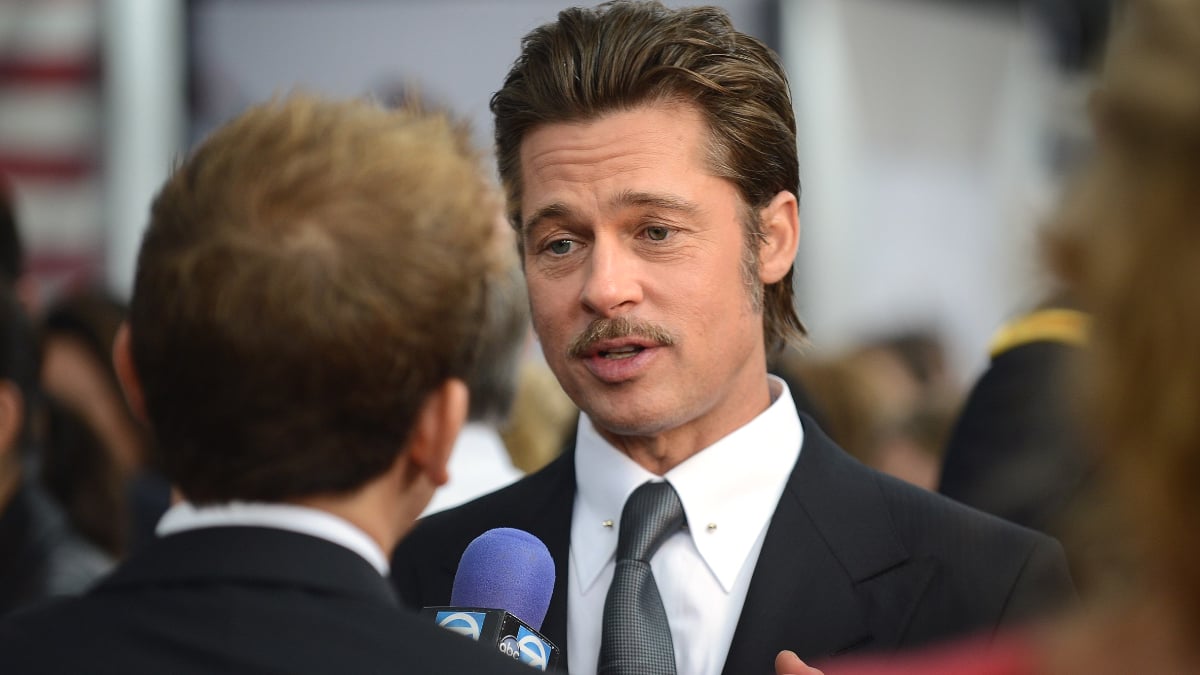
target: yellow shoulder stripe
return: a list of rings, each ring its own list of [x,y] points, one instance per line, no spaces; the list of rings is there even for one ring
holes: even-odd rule
[[[1090,319],[1086,313],[1080,311],[1067,309],[1047,309],[1033,312],[1013,320],[1002,327],[993,338],[989,347],[989,354],[993,358],[1011,349],[1028,343],[1041,341],[1058,342],[1080,347],[1085,343]]]

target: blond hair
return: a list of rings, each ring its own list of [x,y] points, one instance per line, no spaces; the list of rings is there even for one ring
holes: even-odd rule
[[[448,378],[464,378],[474,358],[486,284],[498,247],[490,246],[498,205],[463,129],[442,113],[423,113],[417,105],[392,112],[365,101],[334,102],[300,94],[253,107],[213,133],[176,170],[156,197],[139,257],[131,313],[133,357],[145,390],[146,404],[168,474],[192,501],[243,499],[271,501],[352,490],[389,468],[404,445],[419,407],[430,392]]]

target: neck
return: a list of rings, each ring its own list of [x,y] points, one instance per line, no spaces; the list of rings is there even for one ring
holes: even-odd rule
[[[324,511],[344,519],[367,534],[389,557],[401,537],[404,533],[389,516],[394,510],[381,502],[367,486],[347,495],[323,495],[294,500],[295,504]]]

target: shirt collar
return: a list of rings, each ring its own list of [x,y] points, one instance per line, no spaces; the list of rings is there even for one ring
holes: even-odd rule
[[[698,453],[660,477],[648,471],[603,439],[585,413],[578,424],[575,465],[577,490],[576,519],[571,529],[571,554],[583,588],[590,588],[615,554],[618,524],[625,500],[636,487],[649,480],[667,480],[678,492],[687,518],[689,535],[702,559],[727,593],[732,587],[756,542],[769,522],[799,454],[804,435],[789,389],[783,381],[770,375],[773,400],[767,409],[748,423]]]
[[[350,549],[365,559],[384,576],[388,575],[390,567],[388,559],[377,543],[362,530],[348,521],[327,511],[291,504],[235,501],[199,506],[183,501],[172,506],[162,517],[156,527],[156,535],[163,536],[194,529],[227,526],[251,526],[281,529],[317,537]]]

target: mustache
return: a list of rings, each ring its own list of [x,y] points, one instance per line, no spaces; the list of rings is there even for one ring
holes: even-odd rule
[[[629,337],[641,337],[662,346],[670,346],[675,344],[675,337],[666,329],[656,324],[631,319],[623,317],[609,319],[599,318],[592,321],[587,328],[574,339],[567,348],[569,357],[582,358],[592,349],[593,345],[599,342]]]

